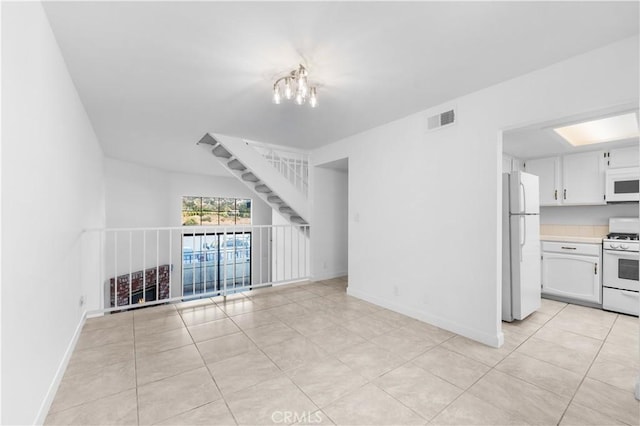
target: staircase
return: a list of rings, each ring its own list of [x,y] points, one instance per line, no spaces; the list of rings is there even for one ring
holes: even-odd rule
[[[300,191],[261,154],[247,142],[240,138],[217,134],[206,133],[197,144],[204,147],[212,153],[225,168],[240,180],[271,207],[276,210],[292,224],[308,224],[308,202],[305,194]]]

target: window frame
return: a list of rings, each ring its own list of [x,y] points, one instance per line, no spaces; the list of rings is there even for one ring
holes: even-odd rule
[[[220,227],[229,226],[253,226],[253,198],[226,197],[218,196],[181,196],[181,223],[183,227],[202,226]],[[238,219],[247,219],[241,215],[239,205],[249,203],[248,211],[248,223],[238,223]],[[216,211],[204,210],[205,203],[204,199],[214,200]],[[185,209],[185,201],[188,199],[193,202],[197,209]],[[212,216],[216,218],[216,223],[203,221],[203,217]],[[233,217],[233,223],[222,223],[223,214],[226,221]],[[232,208],[228,209],[230,200],[233,200]],[[197,223],[186,223],[194,218]],[[185,215],[185,213],[196,213],[190,214]]]

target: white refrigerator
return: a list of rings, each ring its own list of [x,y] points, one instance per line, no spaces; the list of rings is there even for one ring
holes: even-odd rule
[[[502,321],[522,320],[540,308],[541,300],[541,266],[539,204],[539,180],[537,176],[517,171],[503,174],[503,229],[502,296]]]

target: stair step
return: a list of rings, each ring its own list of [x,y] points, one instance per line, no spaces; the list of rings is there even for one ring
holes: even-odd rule
[[[257,185],[255,186],[255,190],[260,193],[271,193],[272,191],[270,188],[263,184],[259,185]]]
[[[283,202],[283,201],[280,197],[275,195],[270,195],[272,196],[268,196],[267,199],[270,203],[278,204],[282,204]]]
[[[202,137],[198,143],[199,144],[206,144],[214,146],[217,145],[218,142],[208,133]]]
[[[290,215],[290,220],[292,223],[303,224],[307,224],[307,223],[302,217],[295,215],[291,216]]]
[[[279,210],[281,213],[290,214],[294,214],[296,213],[291,207],[287,206],[283,206],[279,208]]]
[[[222,145],[216,145],[212,151],[212,152],[216,157],[225,158],[231,158],[231,153],[225,149]]]
[[[249,173],[246,173],[241,176],[244,181],[251,182],[255,182],[253,183],[259,182],[259,178],[252,173],[251,172],[247,172]]]
[[[239,160],[235,159],[233,159],[228,163],[228,167],[231,169],[235,170],[242,171],[246,170],[246,166],[243,165]]]

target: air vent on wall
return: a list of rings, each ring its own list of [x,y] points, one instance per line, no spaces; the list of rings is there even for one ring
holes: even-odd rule
[[[427,130],[429,131],[451,125],[455,123],[455,109],[449,110],[436,115],[427,118]]]

